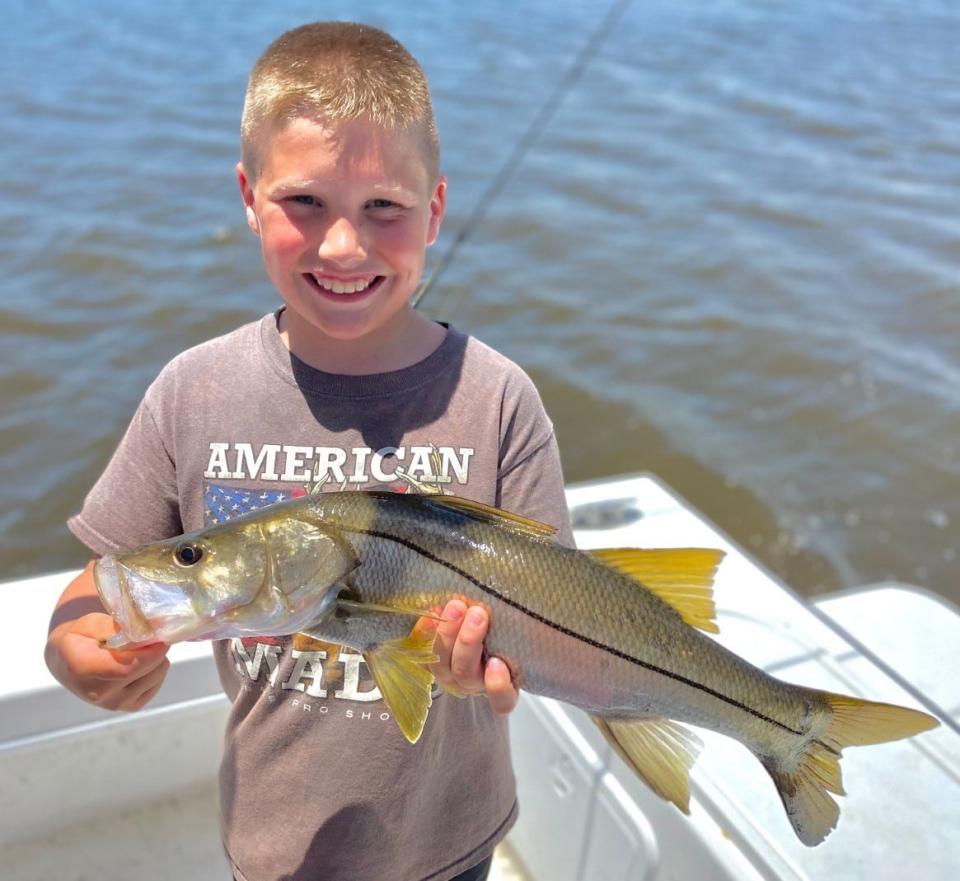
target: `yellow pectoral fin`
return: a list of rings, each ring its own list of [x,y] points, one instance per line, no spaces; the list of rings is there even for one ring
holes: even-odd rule
[[[718,633],[719,629],[714,620],[715,610],[712,594],[712,583],[715,572],[724,555],[722,550],[697,548],[667,549],[610,548],[587,551],[591,556],[634,580],[664,601],[679,613],[684,622],[707,632]]]
[[[421,735],[430,708],[433,675],[426,667],[440,660],[433,650],[434,635],[415,630],[405,638],[384,642],[364,655],[365,660],[389,710],[394,716],[402,732],[410,743],[416,743]]]
[[[337,599],[337,606],[340,611],[357,614],[372,613],[374,612],[429,619],[439,621],[445,620],[430,609],[416,609],[357,601],[346,599]]]
[[[637,719],[639,720],[592,718],[614,750],[657,795],[674,804],[685,814],[689,814],[689,772],[703,743],[693,732],[676,723],[662,718]]]

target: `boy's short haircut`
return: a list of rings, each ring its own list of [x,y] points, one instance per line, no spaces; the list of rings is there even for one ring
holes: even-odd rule
[[[258,138],[271,129],[297,118],[338,121],[365,118],[383,127],[415,132],[423,145],[423,155],[432,183],[439,175],[439,141],[426,77],[414,57],[390,35],[369,25],[345,22],[316,22],[287,31],[270,44],[254,66],[247,87],[241,127],[242,160],[248,177],[255,180],[259,173]]]

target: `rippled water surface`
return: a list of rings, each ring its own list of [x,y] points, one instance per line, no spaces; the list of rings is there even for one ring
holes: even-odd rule
[[[799,590],[809,594],[892,577],[920,584],[960,602],[960,214],[960,8],[951,0],[782,2],[633,0],[588,63],[507,184],[430,293],[424,308],[496,345],[532,372],[558,429],[568,480],[652,469]],[[174,353],[274,308],[254,240],[246,231],[233,178],[239,114],[247,69],[280,30],[320,16],[360,19],[389,29],[417,55],[431,78],[450,186],[448,219],[432,258],[439,259],[608,8],[595,2],[396,3],[150,4],[50,1],[7,9],[0,39],[0,347],[0,578],[80,565],[86,554],[62,526],[104,464],[148,382]]]

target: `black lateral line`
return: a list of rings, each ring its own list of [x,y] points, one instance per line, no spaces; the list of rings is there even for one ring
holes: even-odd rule
[[[516,609],[531,618],[564,634],[622,659],[706,693],[751,715],[797,736],[804,736],[805,732],[796,730],[729,696],[688,678],[644,661],[613,647],[587,637],[534,612],[511,598],[505,596],[464,570],[409,540],[372,529],[341,527],[347,531],[356,532],[398,543],[434,562],[439,564],[472,583],[483,592]],[[837,752],[819,741],[814,741],[833,752]]]

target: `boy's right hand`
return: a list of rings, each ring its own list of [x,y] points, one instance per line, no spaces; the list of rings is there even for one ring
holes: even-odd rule
[[[45,653],[47,665],[54,677],[80,698],[106,709],[131,711],[140,709],[158,692],[169,668],[169,661],[166,657],[169,646],[162,643],[134,649],[112,650],[103,647],[103,642],[117,631],[116,624],[100,603],[93,575],[94,560],[85,569],[64,591],[52,616]]]

